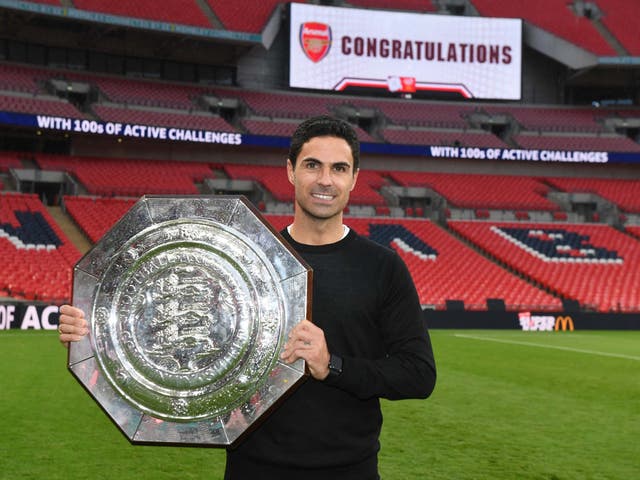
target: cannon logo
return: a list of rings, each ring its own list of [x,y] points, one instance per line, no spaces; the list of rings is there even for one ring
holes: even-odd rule
[[[330,50],[332,41],[332,34],[330,26],[323,23],[315,22],[306,22],[300,25],[300,45],[306,56],[315,63],[319,62],[327,56]]]
[[[570,331],[574,331],[574,324],[572,318],[569,316],[559,316],[556,318],[554,330],[556,331],[560,330],[564,331],[568,330]]]

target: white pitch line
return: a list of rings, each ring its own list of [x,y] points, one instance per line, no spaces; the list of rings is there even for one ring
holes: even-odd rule
[[[43,338],[38,335],[33,335],[34,330],[8,329],[10,330],[0,330],[0,340],[4,337],[27,337],[30,335],[34,338]],[[50,334],[52,337],[54,333],[57,335],[57,329],[42,329],[38,332],[45,332],[45,334]]]
[[[491,341],[500,343],[520,345],[560,350],[610,357],[626,359],[636,361],[640,361],[640,357],[628,355],[596,351],[584,349],[580,349],[569,347],[549,345],[544,345],[535,343],[519,341],[507,340],[491,337],[484,337],[465,334],[454,334],[455,337],[465,338],[478,340]]]

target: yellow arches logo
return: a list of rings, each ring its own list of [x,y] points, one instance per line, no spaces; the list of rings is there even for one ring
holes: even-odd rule
[[[561,329],[563,331],[569,330],[570,331],[574,331],[574,324],[572,318],[569,316],[559,316],[556,318],[554,330],[557,331]]]

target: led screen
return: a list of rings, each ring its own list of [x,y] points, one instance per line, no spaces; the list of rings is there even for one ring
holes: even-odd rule
[[[351,88],[383,89],[392,92],[449,92],[467,98],[501,99],[518,100],[521,96],[521,57],[522,25],[519,19],[467,17],[321,6],[293,3],[291,7],[290,24],[290,86],[294,88],[347,91]]]

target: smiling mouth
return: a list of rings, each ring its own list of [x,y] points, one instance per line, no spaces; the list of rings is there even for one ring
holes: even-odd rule
[[[313,193],[312,196],[313,197],[317,199],[327,201],[331,201],[334,197],[333,195],[317,193]]]

